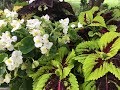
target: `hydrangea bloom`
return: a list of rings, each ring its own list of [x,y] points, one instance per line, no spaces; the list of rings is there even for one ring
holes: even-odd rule
[[[22,53],[23,52],[19,51],[15,50],[17,51],[13,51],[11,57],[9,59],[5,60],[5,63],[9,71],[10,69],[10,71],[14,70],[14,69],[19,67],[21,63],[22,65],[23,61],[22,57],[23,59],[22,54]]]
[[[15,36],[11,37],[9,30],[8,32],[7,30],[4,34],[3,32],[1,37],[0,35],[0,50],[2,50],[9,49],[7,50],[12,51],[14,49],[14,45],[13,47],[12,42],[16,42],[17,41],[17,37]]]
[[[67,19],[62,19],[59,21],[63,28],[63,33],[66,34],[67,34],[69,26],[68,27],[69,22],[69,18],[65,18]]]

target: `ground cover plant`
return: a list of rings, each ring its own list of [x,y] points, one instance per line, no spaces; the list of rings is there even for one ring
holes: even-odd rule
[[[1,87],[5,86],[10,88],[10,90],[120,90],[120,10],[119,6],[115,7],[111,7],[107,5],[103,4],[104,0],[88,0],[81,0],[80,7],[74,7],[75,5],[72,6],[71,2],[66,2],[63,0],[15,0],[5,1],[3,0],[0,12],[0,83]]]

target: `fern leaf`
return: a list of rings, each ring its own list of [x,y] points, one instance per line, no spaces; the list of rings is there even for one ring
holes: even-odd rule
[[[94,66],[95,65],[96,65],[95,59],[96,60],[98,58],[97,54],[90,54],[85,60],[83,66],[83,70],[85,78],[86,80],[88,78],[91,73]]]
[[[87,42],[83,42],[77,45],[76,50],[76,51],[78,54],[82,54],[84,52],[94,50],[100,49],[99,48],[97,41],[85,41]]]
[[[76,78],[71,72],[69,75],[70,88],[70,90],[79,90],[79,86]]]
[[[89,81],[85,82],[82,86],[82,90],[96,90],[95,81]]]
[[[98,15],[93,19],[93,20],[91,24],[88,26],[99,26],[106,27],[106,25],[103,17]]]
[[[52,74],[50,72],[49,74],[45,74],[39,77],[38,80],[34,81],[33,86],[33,90],[43,90],[43,89],[45,85],[45,84],[48,80]]]
[[[109,65],[109,69],[108,67],[109,72],[110,72],[115,75],[115,77],[119,79],[120,81],[120,68],[115,67],[115,65],[113,65],[112,61]]]
[[[91,73],[86,79],[86,81],[92,80],[96,80],[101,77],[105,75],[107,72],[108,74],[108,68],[107,70],[108,66],[108,63],[104,62],[103,65],[100,66],[100,68],[98,68]]]
[[[111,31],[115,32],[117,28],[117,26],[115,25],[108,25],[107,28],[110,32]]]
[[[120,38],[118,38],[114,43],[111,48],[110,52],[107,54],[110,58],[117,54],[120,49]]]
[[[108,32],[106,33],[101,37],[99,41],[99,45],[101,50],[102,51],[104,47],[106,47],[109,42],[110,44],[110,42],[114,40],[112,39],[118,38],[116,37],[120,36],[120,34],[116,32]]]

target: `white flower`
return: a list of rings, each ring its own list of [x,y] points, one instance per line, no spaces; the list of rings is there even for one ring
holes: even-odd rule
[[[11,79],[11,75],[10,74],[6,74],[5,77],[5,79],[3,81],[7,83],[9,83]]]
[[[29,0],[29,4],[33,2],[34,1],[36,0]]]
[[[79,21],[78,26],[78,28],[82,28],[83,26]]]
[[[29,33],[33,35],[33,36],[37,36],[42,34],[41,33],[39,29],[32,29],[32,31],[31,29]]]
[[[9,49],[7,50],[12,51],[14,49],[14,45],[13,47],[12,42],[15,42],[17,37],[15,36],[11,37],[9,30],[8,32],[7,30],[4,34],[3,32],[1,37],[0,35],[0,50],[2,50]]]
[[[45,14],[47,15],[40,17],[46,20],[47,21],[49,21],[50,18],[48,14]]]
[[[23,52],[19,51],[15,50],[17,51],[13,51],[11,57],[9,59],[5,60],[5,63],[9,71],[10,70],[11,71],[20,66],[20,64],[24,63],[23,62],[23,58],[22,60],[23,56],[22,58],[22,53]]]
[[[28,29],[39,29],[40,25],[42,22],[37,19],[29,19],[31,20],[27,20],[27,25],[26,25]]]
[[[21,24],[25,21],[23,19],[21,20],[12,20],[11,25],[13,28],[11,32],[17,31],[16,30],[21,28]]]
[[[75,24],[72,24],[71,27],[74,28],[75,28]]]
[[[4,26],[4,28],[7,24],[8,23],[4,21],[6,20],[0,20],[0,27]]]
[[[47,42],[49,43],[44,43],[44,46],[48,49],[50,49],[53,45],[53,43],[51,42]]]
[[[18,13],[16,12],[11,11],[13,12],[9,11],[11,10],[5,9],[4,8],[4,13],[6,17],[7,18],[16,19],[18,17]]]
[[[61,2],[63,2],[63,0],[58,0]]]
[[[40,48],[42,54],[46,54],[48,51],[47,47],[43,46]]]
[[[69,22],[69,18],[65,18],[67,19],[62,19],[59,21],[63,28],[63,33],[66,34],[67,34],[69,26],[68,27]]]
[[[42,46],[42,36],[39,35],[34,37],[35,47],[39,48],[40,47]]]
[[[12,39],[13,42],[16,42],[17,40],[17,36],[13,36]]]

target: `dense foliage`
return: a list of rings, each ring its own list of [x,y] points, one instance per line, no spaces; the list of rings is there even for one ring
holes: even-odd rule
[[[75,12],[71,5],[67,2],[60,0],[32,0],[34,1],[28,0],[11,0],[8,6],[7,3],[9,2],[3,4],[7,6],[2,6],[0,12],[0,86],[9,86],[11,90],[119,90],[120,88],[120,27],[120,8],[116,7],[108,9],[106,5],[99,7],[103,0],[92,2],[92,0],[87,4],[87,0],[81,0],[81,8]],[[10,10],[6,9],[9,7],[12,9]],[[80,14],[77,17],[76,12]]]

